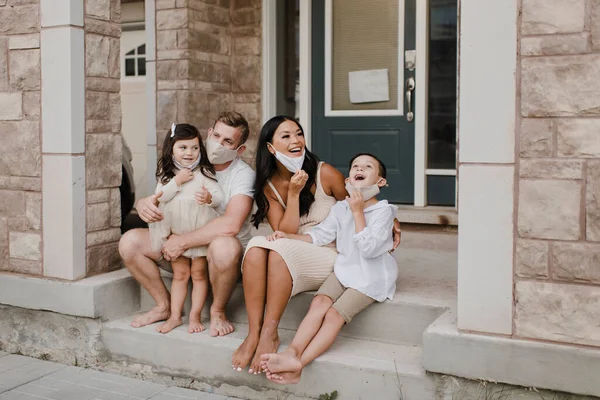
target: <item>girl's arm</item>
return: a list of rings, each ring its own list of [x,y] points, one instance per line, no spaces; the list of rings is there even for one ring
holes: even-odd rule
[[[362,230],[354,235],[353,239],[357,246],[362,257],[367,258],[375,258],[390,251],[393,246],[393,239],[390,232],[394,225],[394,219],[397,214],[397,207],[390,206],[380,212],[374,220]]]
[[[223,193],[220,187],[217,182],[211,179],[205,177],[205,181],[204,186],[207,189],[211,196],[211,202],[207,204],[213,208],[217,208],[222,204],[223,200]]]
[[[155,194],[161,191],[163,192],[162,196],[158,199],[159,203],[165,203],[173,199],[177,193],[181,190],[181,187],[177,185],[176,180],[173,178],[165,185],[159,182],[156,189]]]

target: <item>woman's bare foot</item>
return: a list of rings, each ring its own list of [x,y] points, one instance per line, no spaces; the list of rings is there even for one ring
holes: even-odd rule
[[[172,316],[166,321],[160,325],[156,328],[157,332],[163,333],[167,333],[179,326],[182,325],[182,318],[180,317],[176,318]]]
[[[130,325],[135,328],[139,328],[159,321],[167,320],[170,316],[170,309],[156,306],[148,312],[138,316],[132,321]]]
[[[277,331],[277,327],[273,330],[267,330],[262,332],[260,338],[259,343],[257,347],[248,372],[251,374],[258,374],[262,372],[260,365],[261,360],[261,356],[264,354],[276,353],[278,349],[280,342]]]
[[[205,328],[203,324],[201,324],[200,320],[195,318],[190,318],[188,328],[188,332],[191,333],[197,333],[201,332],[205,330]]]
[[[224,312],[215,312],[211,311],[210,316],[210,326],[209,335],[213,337],[218,336],[224,336],[233,332],[234,328],[227,318]]]
[[[301,369],[300,371],[294,372],[270,373],[266,374],[267,379],[274,383],[286,385],[284,384],[295,384],[299,382],[301,378]]]
[[[256,350],[259,340],[258,335],[251,335],[249,334],[244,341],[238,348],[234,353],[232,357],[232,365],[233,369],[239,372],[247,366],[252,358]]]
[[[284,352],[276,354],[263,354],[261,357],[261,367],[271,373],[294,372],[298,372],[302,370],[302,363],[294,351],[287,349]]]

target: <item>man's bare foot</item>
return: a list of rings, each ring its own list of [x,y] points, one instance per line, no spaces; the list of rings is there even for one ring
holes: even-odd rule
[[[247,366],[252,358],[258,345],[259,339],[258,335],[251,335],[249,334],[244,341],[238,348],[234,353],[232,357],[232,365],[233,369],[239,372]]]
[[[296,353],[289,349],[281,353],[275,354],[263,354],[261,357],[261,367],[271,373],[293,372],[297,372],[302,370],[302,364]]]
[[[172,316],[166,321],[160,325],[156,328],[157,332],[163,333],[167,333],[179,326],[182,325],[182,317],[176,318]]]
[[[248,372],[251,374],[258,374],[262,372],[260,365],[261,360],[261,356],[264,354],[276,353],[278,349],[280,342],[277,331],[277,327],[273,330],[263,331],[260,338],[256,351]]]
[[[190,318],[188,328],[188,332],[191,333],[197,333],[201,332],[205,330],[205,328],[203,324],[201,324],[200,320],[195,318]]]
[[[300,371],[294,372],[271,373],[267,373],[266,376],[269,381],[279,384],[295,384],[299,382],[301,378],[301,369]]]
[[[138,316],[132,321],[130,325],[135,328],[139,328],[159,321],[167,320],[170,316],[170,312],[169,308],[164,308],[157,306],[151,310],[143,314]]]
[[[232,324],[228,321],[224,312],[211,312],[210,319],[210,326],[209,335],[213,337],[218,336],[224,336],[233,332],[234,328]]]

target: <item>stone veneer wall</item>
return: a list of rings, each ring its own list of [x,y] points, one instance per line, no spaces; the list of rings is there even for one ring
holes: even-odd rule
[[[40,102],[41,69],[40,64],[40,35],[39,0],[26,1],[16,0],[0,0],[0,140],[2,144],[0,148],[0,271],[7,271],[42,275],[41,173]]]
[[[87,240],[86,263],[87,275],[109,271],[119,268],[118,242],[121,235],[120,230],[121,216],[119,188],[122,174],[121,159],[122,144],[121,133],[120,69],[121,4],[120,0],[85,0],[85,75],[86,97],[85,117],[86,121],[86,177],[87,199]]]
[[[156,0],[156,39],[157,55],[156,59],[157,93],[157,148],[160,152],[165,135],[173,122],[188,122],[199,128],[204,136],[220,112],[231,110],[240,111],[251,124],[251,136],[248,142],[248,149],[244,155],[245,160],[251,163],[255,152],[256,136],[260,128],[260,98],[261,82],[260,75],[261,55],[260,0]]]
[[[523,0],[520,30],[521,118],[518,151],[518,236],[516,246],[515,334],[519,337],[600,346],[600,171],[600,0]]]

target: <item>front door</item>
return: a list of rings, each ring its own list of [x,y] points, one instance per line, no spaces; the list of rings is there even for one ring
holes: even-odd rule
[[[414,163],[415,148],[414,125],[414,68],[409,65],[415,49],[415,0],[319,0],[312,3],[312,103],[311,110],[312,150],[320,157],[338,169],[347,177],[349,160],[354,155],[361,152],[373,153],[386,164],[388,187],[382,190],[382,197],[394,203],[414,204]]]

